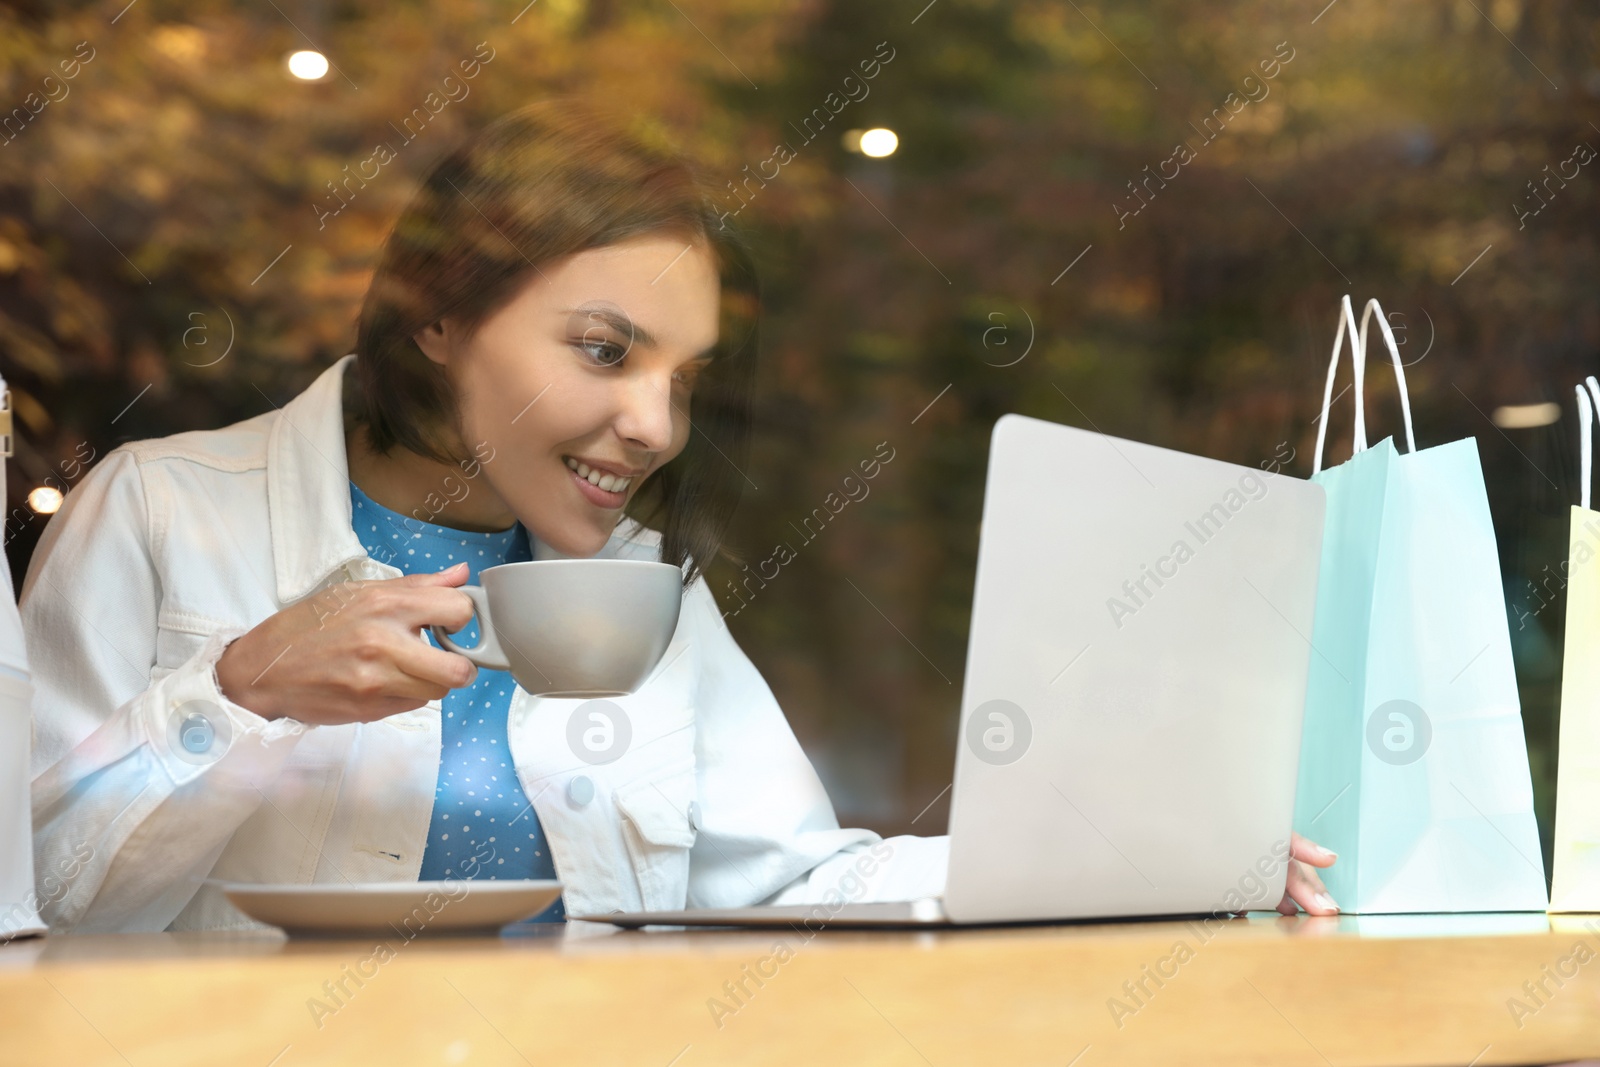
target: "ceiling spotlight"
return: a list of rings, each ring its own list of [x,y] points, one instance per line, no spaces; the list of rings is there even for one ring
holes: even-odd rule
[[[1491,417],[1494,424],[1503,429],[1522,429],[1535,428],[1552,424],[1560,420],[1561,410],[1559,405],[1553,402],[1531,404],[1500,406],[1494,410]]]
[[[866,130],[860,134],[859,149],[864,155],[875,158],[887,157],[895,152],[900,141],[894,131],[881,127]]]
[[[290,55],[287,60],[288,69],[295,78],[307,81],[314,81],[323,78],[329,70],[329,62],[322,53],[311,50],[301,50]]]

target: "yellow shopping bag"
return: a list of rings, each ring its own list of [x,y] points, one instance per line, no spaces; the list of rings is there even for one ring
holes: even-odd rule
[[[1592,376],[1575,389],[1580,417],[1580,451],[1581,505],[1572,508],[1570,544],[1567,569],[1567,606],[1560,713],[1557,803],[1553,856],[1552,912],[1600,912],[1600,511],[1590,509],[1592,457],[1592,423],[1600,411],[1600,383]]]

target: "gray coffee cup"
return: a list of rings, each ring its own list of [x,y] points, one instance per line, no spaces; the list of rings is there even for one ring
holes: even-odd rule
[[[520,562],[489,567],[480,573],[480,584],[457,587],[472,599],[479,624],[480,642],[469,649],[456,644],[439,624],[430,627],[441,648],[461,654],[480,667],[508,671],[530,695],[579,698],[619,696],[635,692],[659,662],[675,633],[682,600],[682,573],[677,566],[656,562],[608,559],[567,559]]]

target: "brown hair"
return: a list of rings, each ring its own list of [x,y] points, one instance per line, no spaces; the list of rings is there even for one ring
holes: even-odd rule
[[[691,437],[683,453],[654,474],[629,506],[636,519],[661,530],[661,560],[686,568],[686,586],[722,548],[722,539],[742,489],[741,462],[748,442],[760,293],[750,251],[722,221],[694,164],[615,119],[569,99],[550,99],[518,109],[494,122],[433,166],[388,236],[361,310],[356,359],[346,379],[345,419],[364,424],[370,444],[381,455],[398,446],[446,464],[467,461],[458,435],[458,398],[442,369],[423,354],[412,339],[417,330],[445,316],[456,317],[469,333],[514,296],[542,263],[646,233],[673,231],[706,241],[717,261],[722,282],[721,329],[715,358],[698,377],[690,406]]]

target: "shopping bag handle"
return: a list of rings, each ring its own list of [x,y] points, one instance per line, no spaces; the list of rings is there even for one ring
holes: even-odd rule
[[[1592,455],[1592,421],[1600,416],[1600,384],[1594,376],[1587,376],[1584,384],[1574,387],[1578,403],[1580,424],[1580,507],[1589,510],[1591,499]]]
[[[1345,336],[1349,335],[1352,352],[1355,410],[1352,457],[1368,448],[1364,410],[1364,376],[1368,331],[1374,312],[1394,367],[1404,424],[1408,452],[1416,452],[1408,391],[1403,366],[1391,328],[1377,299],[1368,299],[1358,328],[1349,295],[1341,298],[1340,319],[1326,381],[1314,460],[1313,475],[1321,472],[1329,413],[1333,397],[1333,387]]]

